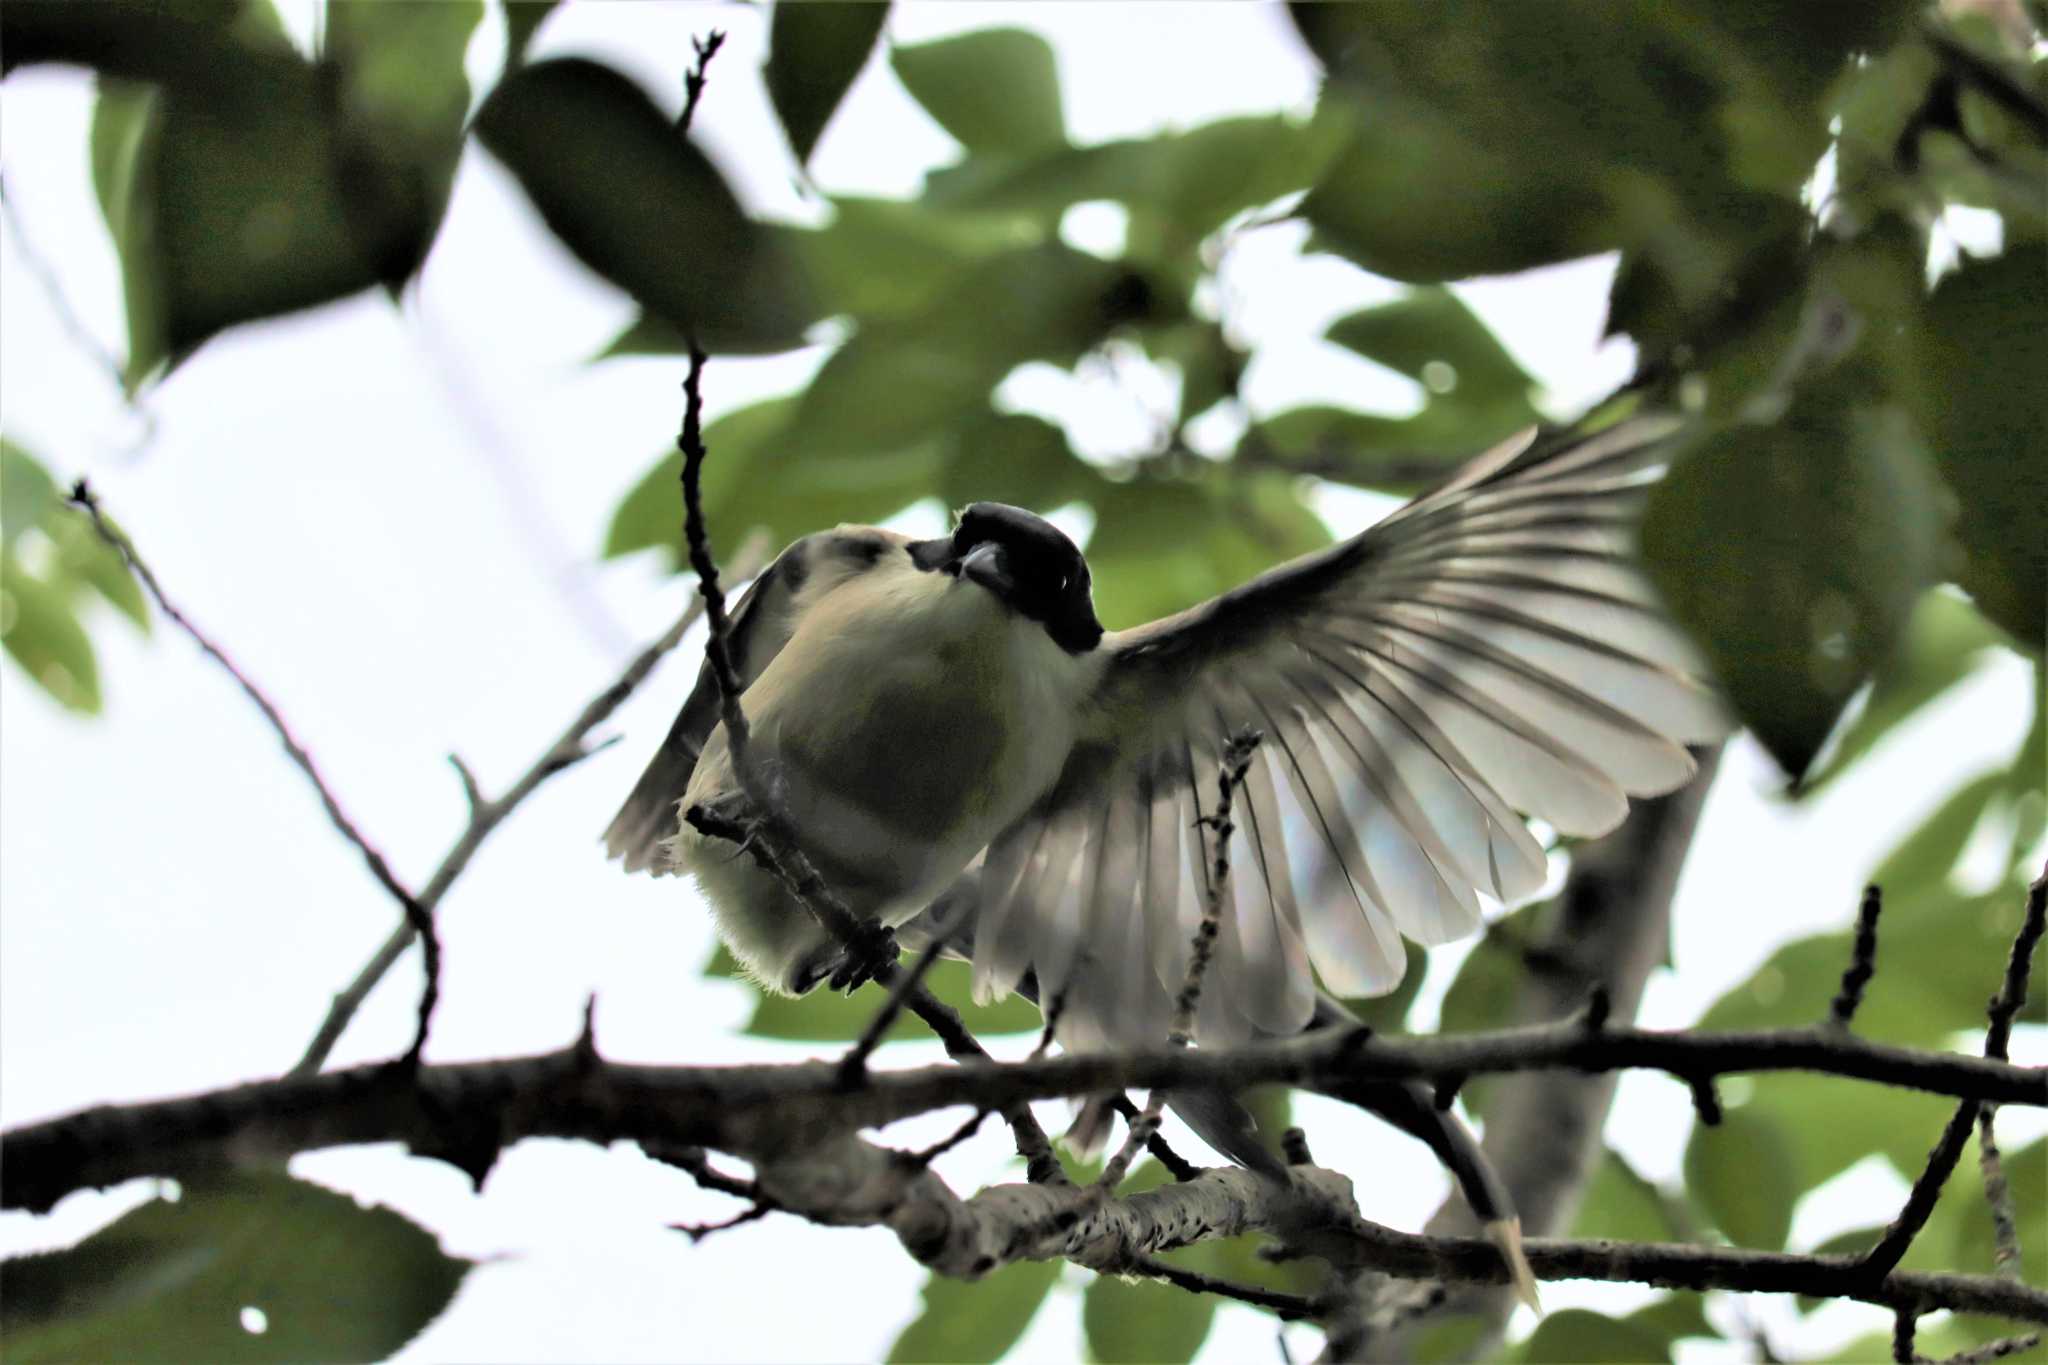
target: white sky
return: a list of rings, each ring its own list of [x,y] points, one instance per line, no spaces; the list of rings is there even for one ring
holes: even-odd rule
[[[642,563],[594,562],[610,509],[673,435],[680,368],[662,360],[584,364],[630,316],[630,306],[549,240],[501,169],[472,152],[424,278],[401,312],[374,295],[217,339],[134,412],[60,321],[11,224],[0,242],[0,424],[65,479],[87,472],[178,599],[278,701],[355,817],[414,885],[424,880],[464,817],[445,753],[460,751],[492,789],[501,788],[685,601],[689,586]],[[275,1074],[294,1060],[328,1003],[397,918],[250,708],[167,624],[148,642],[109,617],[97,622],[107,714],[79,721],[0,665],[0,1124]],[[376,1148],[303,1156],[294,1170],[421,1218],[457,1253],[489,1259],[407,1360],[837,1359],[879,1356],[914,1311],[923,1275],[885,1233],[761,1222],[693,1248],[664,1224],[721,1217],[733,1206],[631,1152],[531,1142],[508,1154],[479,1198],[452,1168]],[[663,731],[695,668],[681,656],[614,719],[626,741],[549,784],[498,832],[444,905],[445,991],[429,1057],[444,1062],[555,1049],[573,1035],[584,996],[597,992],[599,1044],[618,1059],[682,1062],[798,1059],[807,1050],[738,1037],[747,992],[696,976],[713,943],[708,923],[680,884],[619,876],[595,838]],[[1730,750],[1678,898],[1675,973],[1652,981],[1646,1022],[1681,1026],[1786,938],[1842,926],[1873,863],[1966,775],[2008,762],[2028,720],[2028,670],[2006,658],[1816,801],[1789,807],[1753,744]],[[904,42],[1005,22],[1039,30],[1056,46],[1073,136],[1084,142],[1310,103],[1316,73],[1277,9],[1251,6],[898,5],[889,32]],[[729,31],[696,123],[699,136],[757,212],[813,219],[758,82],[767,11],[743,6],[577,4],[550,20],[536,55],[594,54],[671,93],[693,33]],[[86,175],[90,84],[77,74],[30,70],[4,86],[0,157],[14,214],[84,327],[109,351],[123,338],[118,272]],[[1300,262],[1283,228],[1256,234],[1230,266],[1232,323],[1263,348],[1247,387],[1260,411],[1310,398],[1399,406],[1403,385],[1313,340],[1331,318],[1391,292],[1342,265]],[[1627,346],[1598,344],[1608,261],[1460,288],[1566,413],[1627,374]],[[876,60],[856,85],[813,159],[816,181],[831,190],[906,195],[955,149]],[[1338,1106],[1302,1102],[1319,1155],[1354,1172],[1370,1216],[1414,1227],[1444,1190],[1427,1154]],[[1610,1136],[1651,1176],[1675,1176],[1690,1108],[1675,1084],[1631,1076]],[[1126,392],[1038,372],[1012,379],[1007,396],[1064,414],[1104,450],[1132,420]],[[419,971],[409,956],[342,1040],[336,1064],[391,1056],[407,1042]],[[147,1195],[143,1185],[67,1200],[49,1220],[0,1214],[0,1252],[65,1243]],[[1902,1187],[1888,1174],[1859,1169],[1803,1208],[1795,1236],[1809,1242],[1870,1218]],[[823,354],[713,363],[705,385],[712,414],[799,385]],[[1070,1271],[1013,1359],[1070,1360],[1079,1349],[1079,1271]],[[1753,1304],[1781,1345],[1820,1348],[1870,1325],[1844,1308],[1799,1325],[1786,1302]],[[1225,1308],[1203,1359],[1272,1358],[1266,1319]],[[943,1167],[959,1189],[1006,1177],[1006,1136],[994,1124]],[[1648,1296],[1625,1288],[1556,1286],[1545,1301],[1614,1308]],[[491,15],[472,52],[472,70],[493,71],[502,42]],[[945,1115],[888,1134],[906,1146],[950,1129]],[[1451,975],[1455,948],[1432,964],[1425,1017]],[[1332,497],[1328,513],[1349,530],[1368,500]],[[884,1054],[905,1064],[937,1060],[937,1047],[913,1043]],[[1688,1349],[1690,1360],[1736,1359],[1733,1348]]]

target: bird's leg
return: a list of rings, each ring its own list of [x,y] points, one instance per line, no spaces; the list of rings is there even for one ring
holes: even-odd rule
[[[861,920],[857,937],[841,949],[838,961],[829,982],[833,989],[851,992],[896,965],[900,951],[893,930],[879,921]]]

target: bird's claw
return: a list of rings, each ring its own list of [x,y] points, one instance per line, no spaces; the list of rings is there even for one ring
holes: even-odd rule
[[[882,925],[865,925],[853,941],[843,949],[829,981],[830,988],[850,993],[874,978],[898,959],[899,951],[895,936],[891,929]]]

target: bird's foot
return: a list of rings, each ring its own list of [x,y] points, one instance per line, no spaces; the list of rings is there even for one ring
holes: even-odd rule
[[[893,929],[876,922],[862,922],[854,940],[843,949],[829,981],[831,988],[850,993],[897,963],[900,951]]]

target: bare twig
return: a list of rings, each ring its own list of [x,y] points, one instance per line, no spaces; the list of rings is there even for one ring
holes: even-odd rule
[[[13,194],[0,177],[0,212],[13,239],[16,253],[41,286],[60,327],[107,378],[114,388],[136,411],[143,411],[134,404],[121,363],[80,318],[48,258],[38,249],[21,220]],[[145,421],[154,427],[154,417],[144,412]]]
[[[1993,1105],[1984,1105],[1979,1116],[1978,1131],[1980,1172],[1994,1228],[1994,1271],[2001,1275],[2017,1279],[2021,1273],[2021,1250],[2018,1238],[2014,1204],[1994,1131],[1997,1108]]]
[[[869,1021],[856,1041],[839,1062],[843,1076],[849,1084],[856,1083],[864,1072],[867,1059],[882,1040],[901,1013],[910,994],[918,990],[947,945],[947,937],[941,934],[926,944],[907,971],[899,972],[883,1004]]]
[[[726,35],[721,30],[712,29],[704,39],[692,38],[692,45],[695,56],[694,67],[685,75],[686,103],[676,123],[678,133],[688,133],[707,80],[707,67],[724,43]]]
[[[640,651],[616,679],[581,709],[576,718],[500,797],[487,800],[461,760],[452,758],[470,805],[470,818],[417,899],[430,915],[488,837],[503,820],[549,778],[604,748],[610,742],[588,745],[585,738],[612,714],[647,678],[661,659],[676,648],[703,608],[693,600],[664,635]],[[318,1070],[364,1001],[413,940],[414,926],[408,919],[391,934],[345,988],[336,994],[318,1030],[289,1074],[302,1077]],[[736,560],[738,575],[751,577],[767,560],[758,538],[742,548]]]
[[[729,1218],[708,1224],[677,1223],[668,1225],[671,1230],[686,1234],[694,1245],[715,1233],[727,1230],[759,1220],[776,1211],[772,1204],[758,1203]]]
[[[1268,1309],[1284,1322],[1315,1318],[1319,1306],[1315,1300],[1303,1296],[1268,1290],[1200,1273],[1151,1257],[1140,1257],[1131,1268],[1138,1273],[1170,1283],[1189,1292],[1211,1294]]]
[[[1945,1183],[1953,1171],[1985,1101],[1985,1097],[1966,1097],[1950,1118],[1901,1210],[1860,1263],[1869,1274],[1880,1277],[1894,1270],[1932,1214]],[[2015,936],[2000,991],[1990,999],[1984,1054],[1988,1060],[2006,1061],[2012,1022],[2025,1003],[2032,954],[2048,924],[2048,871],[2030,886],[2021,925]]]
[[[692,341],[684,387],[686,412],[676,441],[683,456],[682,476],[688,558],[698,577],[709,629],[705,653],[720,692],[721,714],[732,765],[750,809],[750,822],[731,821],[697,805],[683,815],[703,835],[732,840],[770,874],[778,878],[845,950],[849,961],[831,984],[849,989],[868,978],[893,987],[899,978],[893,934],[884,926],[857,918],[812,865],[746,757],[747,722],[740,703],[741,686],[727,648],[729,625],[702,508],[701,475],[707,453],[701,436],[701,379],[706,356]],[[914,982],[900,1002],[937,1034],[951,1059],[989,1058],[956,1012]],[[1009,1125],[1033,1180],[1062,1185],[1067,1179],[1043,1130],[1024,1103],[995,1106]]]
[[[425,981],[417,1012],[416,1034],[403,1060],[417,1064],[426,1042],[439,993],[440,948],[428,908],[400,881],[383,856],[342,809],[337,796],[322,777],[309,751],[297,740],[274,703],[226,654],[167,598],[157,578],[126,535],[107,518],[85,480],[76,482],[69,500],[87,514],[100,538],[116,550],[162,611],[230,677],[265,718],[292,761],[312,785],[333,827],[362,857],[374,878],[400,905],[408,932],[421,935],[425,962]]]
[[[1176,1003],[1168,1039],[1170,1046],[1185,1048],[1191,1044],[1203,978],[1212,956],[1228,885],[1229,864],[1228,843],[1233,834],[1232,811],[1235,790],[1243,784],[1262,734],[1248,729],[1230,738],[1225,745],[1218,778],[1218,804],[1216,812],[1197,821],[1213,835],[1212,874],[1203,914],[1193,936],[1189,962]],[[1123,1180],[1138,1151],[1156,1134],[1163,1113],[1166,1091],[1154,1087],[1137,1119],[1129,1121],[1125,1138],[1095,1183],[1103,1190],[1114,1190]]]
[[[1877,946],[1877,925],[1882,906],[1881,890],[1875,884],[1866,888],[1859,909],[1853,944],[1851,965],[1844,971],[1838,993],[1830,1005],[1830,1022],[1837,1027],[1847,1029],[1861,1003],[1865,989],[1874,975]]]
[[[977,1133],[992,1111],[978,1108],[970,1117],[957,1127],[955,1131],[947,1137],[925,1148],[906,1154],[906,1159],[921,1167],[928,1166],[940,1156],[954,1149]]]
[[[1186,1181],[1198,1176],[1202,1169],[1180,1155],[1155,1131],[1147,1139],[1145,1145],[1149,1155],[1161,1164],[1176,1181]],[[1140,1112],[1137,1106],[1125,1095],[1118,1093],[1112,1101],[1112,1108],[1129,1124],[1135,1123]]]

